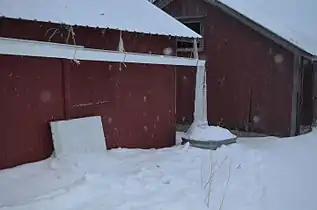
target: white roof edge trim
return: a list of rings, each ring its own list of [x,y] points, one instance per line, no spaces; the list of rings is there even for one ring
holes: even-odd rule
[[[77,46],[45,42],[38,41],[17,39],[7,38],[0,38],[0,54],[7,55],[31,56],[35,57],[58,58],[73,60],[94,61],[117,62],[133,63],[148,64],[169,65],[182,66],[193,66],[191,67],[204,66],[206,61],[196,59],[171,56],[157,55],[149,54],[135,53],[112,51],[96,49],[85,48],[84,46]]]

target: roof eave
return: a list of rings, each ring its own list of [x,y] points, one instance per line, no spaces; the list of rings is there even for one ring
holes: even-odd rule
[[[161,9],[162,9],[169,5],[173,0],[157,0],[153,2],[154,5]]]
[[[157,36],[163,36],[174,37],[183,38],[196,39],[200,39],[203,37],[192,30],[192,36],[187,36],[174,34],[170,34],[158,33],[145,32],[130,30],[123,29],[112,27],[114,28],[108,27],[105,28],[101,27],[97,27],[82,25],[71,25],[67,23],[51,22],[51,21],[49,22],[37,20],[31,20],[23,18],[16,18],[4,16],[0,16],[0,18],[15,20],[32,21],[42,23],[49,23],[61,25],[65,25],[74,27],[79,26],[77,27],[91,28],[100,29],[104,29],[115,30],[125,32],[143,34]]]

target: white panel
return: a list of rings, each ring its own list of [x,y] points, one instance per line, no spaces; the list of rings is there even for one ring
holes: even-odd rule
[[[94,117],[89,117],[63,121],[50,122],[55,152],[55,155],[58,157],[71,155],[84,154],[100,154],[106,152],[106,145],[101,118],[98,116]]]

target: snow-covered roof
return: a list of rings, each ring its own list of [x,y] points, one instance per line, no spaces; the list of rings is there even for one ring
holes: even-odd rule
[[[240,0],[218,0],[218,1],[243,15],[286,40],[310,54],[317,56],[317,1],[315,0]]]
[[[17,19],[34,20],[46,22],[61,23],[71,25],[105,28],[120,30],[124,31],[174,36],[181,37],[200,38],[201,36],[161,10],[146,0],[60,0],[53,0],[49,1],[45,0],[0,0],[0,16],[10,18]]]

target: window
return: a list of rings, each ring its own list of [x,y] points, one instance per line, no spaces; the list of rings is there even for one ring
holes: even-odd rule
[[[194,40],[189,38],[178,38],[177,41],[177,51],[180,52],[189,52],[193,51],[194,47],[194,43],[193,45]],[[203,24],[199,21],[187,21],[189,22],[184,22],[184,26],[185,25],[197,33],[201,35],[203,35]],[[203,39],[198,39],[197,42],[198,51],[203,51],[204,46],[203,45]]]

